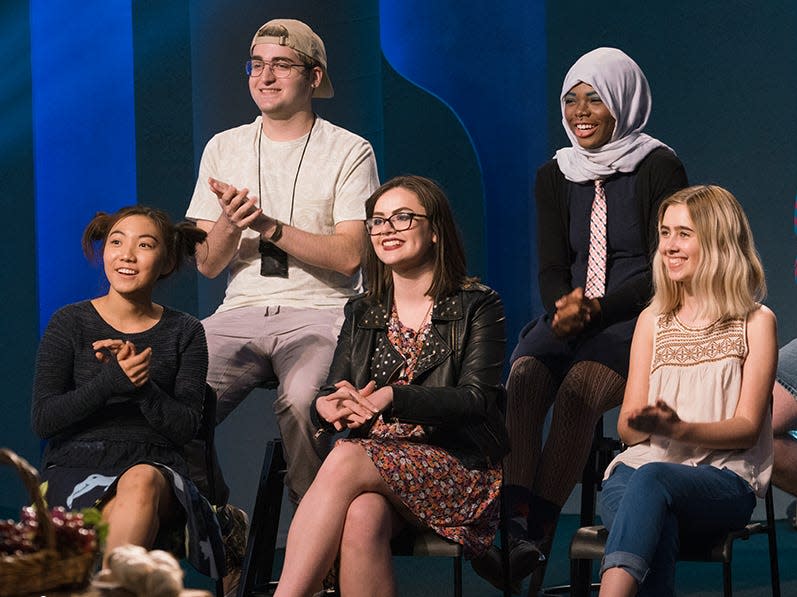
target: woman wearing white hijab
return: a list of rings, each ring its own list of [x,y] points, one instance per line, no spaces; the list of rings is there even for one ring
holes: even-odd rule
[[[509,396],[507,422],[513,447],[505,465],[511,520],[510,560],[513,586],[537,568],[534,582],[541,583],[544,558],[549,552],[559,512],[580,477],[590,450],[595,425],[601,414],[621,403],[632,336],[637,316],[651,297],[651,254],[657,243],[656,216],[659,203],[669,194],[688,185],[684,168],[672,150],[660,141],[643,133],[651,108],[650,88],[642,71],[632,59],[616,48],[599,48],[582,56],[566,75],[560,97],[564,128],[573,146],[560,149],[537,173],[536,188],[540,293],[546,313],[524,327],[512,356],[512,367],[507,386]],[[501,587],[500,555],[495,548],[474,563],[475,570],[494,584]],[[555,405],[548,438],[542,447],[543,424],[551,405]],[[604,207],[592,214],[596,196]]]

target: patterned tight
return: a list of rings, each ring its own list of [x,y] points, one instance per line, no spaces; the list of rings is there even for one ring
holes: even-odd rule
[[[591,448],[595,425],[602,414],[621,403],[626,381],[610,368],[591,360],[575,363],[558,386],[549,369],[535,358],[526,356],[518,359],[513,363],[507,385],[508,399],[507,425],[513,448],[505,462],[506,482],[527,496],[525,500],[511,500],[510,506],[516,513],[523,512],[528,508],[528,534],[530,539],[551,538],[560,510],[580,478]],[[542,431],[547,412],[554,405],[550,429],[546,442],[542,447]]]

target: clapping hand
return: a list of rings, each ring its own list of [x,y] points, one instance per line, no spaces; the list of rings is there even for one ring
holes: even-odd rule
[[[649,405],[628,414],[628,425],[633,429],[644,433],[660,435],[666,437],[673,437],[676,426],[680,424],[681,420],[675,411],[667,403],[662,400],[658,400],[654,405]]]
[[[579,287],[569,293],[564,295],[557,300],[555,304],[556,310],[551,323],[553,331],[557,336],[562,338],[572,336],[579,334],[590,321],[593,307],[590,299],[585,298],[583,288]]]
[[[112,357],[116,358],[120,367],[136,388],[143,386],[149,379],[149,369],[152,350],[150,346],[138,353],[132,342],[115,339],[105,339],[96,341],[91,345],[95,351],[95,357],[101,362],[105,363]]]
[[[217,197],[225,217],[232,225],[241,230],[250,228],[262,234],[271,232],[276,224],[275,220],[266,216],[258,205],[259,201],[257,197],[248,197],[249,190],[245,188],[240,190],[227,183],[209,177],[208,182],[211,190]]]

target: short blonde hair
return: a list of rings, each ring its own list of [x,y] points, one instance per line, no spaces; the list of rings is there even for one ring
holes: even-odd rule
[[[684,205],[688,209],[700,248],[700,259],[691,282],[693,291],[700,303],[700,315],[712,320],[744,317],[766,296],[766,285],[763,267],[755,246],[748,220],[741,206],[733,194],[721,187],[712,185],[691,186],[676,192],[661,203],[658,212],[658,223],[660,227],[667,208],[674,205]],[[668,275],[660,253],[657,249],[653,262],[654,294],[651,303],[656,313],[673,313],[683,304],[683,282],[673,282]]]

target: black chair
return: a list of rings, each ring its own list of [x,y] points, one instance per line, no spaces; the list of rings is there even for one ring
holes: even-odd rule
[[[716,562],[723,564],[723,589],[725,597],[732,597],[732,567],[733,545],[737,539],[746,540],[754,535],[766,534],[768,538],[772,597],[781,597],[777,553],[776,532],[772,488],[771,484],[765,496],[766,522],[752,522],[742,529],[731,532],[717,542],[705,544],[691,544],[681,545],[679,561]],[[587,526],[579,529],[571,541],[570,548],[572,597],[588,596],[600,585],[592,582],[591,560],[603,558],[608,531],[604,526]]]
[[[256,595],[250,590],[256,581],[260,582],[260,574],[256,578],[251,575],[259,566],[250,566],[250,562],[254,559],[259,563],[270,555],[268,566],[263,568],[263,574],[270,577],[277,531],[285,466],[281,441],[277,439],[267,444],[264,460],[264,469],[258,491],[258,502],[255,507],[259,522],[260,533],[255,533],[256,541],[252,542],[255,513],[250,526],[238,595]],[[217,403],[217,396],[212,387],[206,384],[201,426],[196,438],[187,444],[184,448],[189,469],[189,474],[199,490],[212,505],[219,506],[227,504],[229,489],[223,478],[215,446],[215,438]],[[273,528],[274,541],[261,541],[263,521],[271,528],[270,513],[264,514],[263,508],[273,507],[276,503],[276,516]],[[263,484],[266,477],[273,486],[279,488],[277,499],[271,498],[269,492],[263,490]],[[275,380],[268,380],[257,386],[267,390],[275,389],[279,383]],[[223,583],[221,579],[216,582],[216,595],[224,596]],[[276,467],[280,476],[268,475],[266,470],[270,467]],[[253,557],[253,545],[259,550],[264,545],[268,548],[265,552],[257,551]],[[244,582],[249,574],[249,583],[244,589]],[[271,595],[266,584],[264,595]]]
[[[276,585],[276,581],[272,580],[273,568],[286,468],[281,439],[276,438],[267,442],[255,503],[251,518],[246,548],[237,597],[271,595]]]
[[[407,529],[391,541],[391,548],[394,556],[429,557],[447,557],[453,559],[454,584],[454,597],[462,597],[462,573],[463,551],[462,545],[448,540],[430,530],[412,529]]]
[[[433,557],[447,557],[453,559],[454,584],[454,597],[462,597],[462,573],[463,551],[462,545],[444,538],[431,530],[416,529],[408,528],[391,541],[391,548],[394,556]],[[508,559],[508,532],[505,524],[507,520],[503,499],[502,504],[500,532],[504,577],[504,584],[503,597],[511,597],[510,582],[510,573]]]

